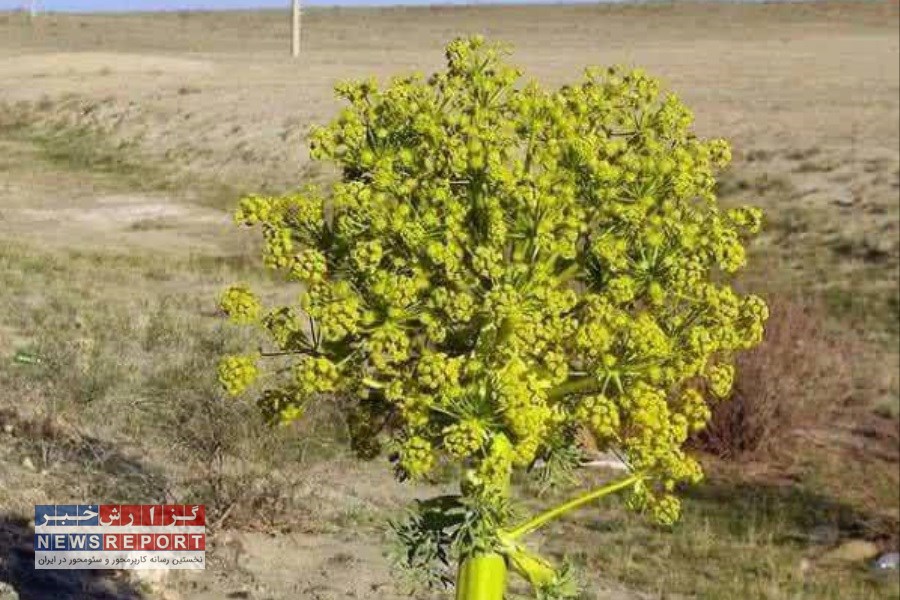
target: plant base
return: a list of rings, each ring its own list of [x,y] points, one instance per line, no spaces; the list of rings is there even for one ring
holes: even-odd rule
[[[503,600],[506,586],[506,565],[505,560],[500,554],[484,554],[467,558],[460,566],[457,584],[456,600]]]

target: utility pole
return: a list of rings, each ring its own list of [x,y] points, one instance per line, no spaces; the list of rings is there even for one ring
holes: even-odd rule
[[[296,58],[300,53],[300,42],[301,38],[300,31],[301,24],[300,5],[300,0],[292,0],[292,56]]]

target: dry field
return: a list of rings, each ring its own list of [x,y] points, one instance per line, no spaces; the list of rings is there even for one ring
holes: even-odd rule
[[[514,45],[514,61],[546,85],[571,81],[586,65],[635,64],[660,77],[694,108],[698,133],[731,139],[737,160],[721,184],[723,203],[750,201],[766,208],[768,227],[754,248],[743,283],[785,303],[817,303],[824,310],[812,325],[797,326],[798,312],[785,309],[783,340],[800,330],[818,334],[814,367],[791,369],[779,363],[753,371],[789,380],[771,393],[779,400],[813,406],[763,452],[726,460],[708,455],[709,481],[688,494],[685,520],[671,532],[650,527],[613,504],[562,522],[544,548],[554,556],[570,555],[583,568],[588,598],[829,599],[900,598],[899,573],[876,575],[868,566],[872,554],[898,548],[900,509],[898,369],[900,254],[900,9],[892,2],[773,4],[672,4],[617,6],[309,10],[305,15],[302,58],[288,59],[288,16],[272,12],[65,16],[0,13],[0,581],[12,584],[23,598],[402,598],[385,560],[383,520],[432,490],[395,485],[384,462],[360,463],[342,449],[343,427],[324,409],[299,431],[268,431],[250,407],[221,398],[213,382],[216,356],[245,342],[215,315],[215,296],[225,284],[242,278],[277,293],[277,286],[260,272],[255,240],[233,228],[227,214],[242,191],[278,191],[331,176],[327,169],[309,162],[305,147],[308,127],[337,113],[330,88],[341,79],[439,68],[444,44],[457,35],[477,32]],[[214,522],[209,571],[147,580],[120,573],[36,577],[29,567],[31,504],[91,499],[112,501],[206,501]]]

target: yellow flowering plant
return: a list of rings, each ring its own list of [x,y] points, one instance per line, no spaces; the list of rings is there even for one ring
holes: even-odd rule
[[[370,457],[386,446],[400,478],[426,478],[442,463],[459,466],[460,494],[421,503],[409,521],[395,526],[408,547],[401,562],[426,573],[432,561],[458,562],[457,595],[462,600],[502,599],[507,568],[524,576],[542,598],[568,597],[572,577],[523,547],[520,538],[560,514],[618,490],[630,491],[629,506],[669,525],[679,517],[678,485],[701,480],[701,466],[683,450],[684,441],[710,418],[709,401],[728,396],[734,374],[733,355],[760,342],[768,309],[759,297],[735,293],[728,279],[745,264],[745,242],[760,229],[761,215],[756,208],[721,209],[715,196],[715,173],[731,160],[725,141],[698,139],[691,131],[692,115],[675,95],[662,93],[658,82],[639,70],[589,69],[581,81],[552,92],[520,81],[520,71],[504,63],[505,50],[476,37],[454,41],[447,47],[447,69],[426,79],[417,75],[397,78],[381,89],[374,81],[342,83],[336,91],[348,104],[330,125],[313,130],[311,158],[336,163],[342,177],[325,193],[313,188],[277,197],[252,196],[242,199],[235,220],[263,231],[265,265],[304,287],[296,305],[265,308],[246,285],[230,287],[219,305],[235,321],[267,330],[273,348],[244,356],[224,357],[218,375],[229,393],[242,393],[260,373],[259,362],[267,355],[288,356],[293,366],[268,373],[258,404],[276,422],[299,419],[309,404],[337,394],[347,399],[354,445]],[[509,482],[514,472],[576,461],[586,431],[598,449],[619,455],[631,472],[624,478],[520,524],[514,524]],[[429,572],[440,583],[454,578]]]

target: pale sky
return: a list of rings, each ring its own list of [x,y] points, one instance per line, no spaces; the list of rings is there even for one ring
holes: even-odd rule
[[[250,0],[36,0],[42,10],[55,11],[68,11],[89,12],[94,11],[169,10],[200,9],[222,9],[264,7],[279,7],[290,3],[261,0],[256,1]],[[5,10],[14,9],[28,4],[29,0],[0,0],[0,9]]]
[[[288,9],[291,0],[37,0],[37,5],[41,11],[92,12],[179,10],[222,10],[246,8],[281,8]],[[303,0],[303,5],[331,6],[338,5],[388,5],[467,4],[492,3],[551,3],[555,0],[488,0],[484,3],[477,0],[440,0],[436,2],[427,0]],[[29,0],[0,0],[0,11],[18,9],[28,5]],[[598,0],[565,0],[569,2],[595,2]],[[606,2],[614,2],[622,0],[599,0]]]

